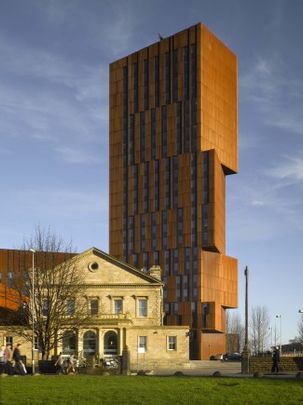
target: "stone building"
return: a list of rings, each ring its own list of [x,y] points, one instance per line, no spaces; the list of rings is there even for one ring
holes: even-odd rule
[[[59,341],[54,352],[74,353],[91,359],[97,364],[108,356],[122,355],[123,349],[127,347],[130,353],[130,364],[132,369],[164,367],[173,367],[188,361],[189,353],[189,329],[185,326],[163,326],[163,286],[160,267],[154,266],[147,272],[141,271],[114,258],[94,247],[69,259],[84,276],[85,282],[85,293],[83,298],[86,302],[86,307],[89,314],[88,322],[80,328],[67,328],[63,333],[63,339]],[[22,342],[22,354],[27,355],[27,362],[30,363],[31,357],[31,343],[23,341],[20,337],[12,335],[5,326],[0,326],[0,340],[1,344]]]

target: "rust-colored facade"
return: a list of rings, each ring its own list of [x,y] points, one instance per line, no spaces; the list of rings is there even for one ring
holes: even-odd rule
[[[32,251],[12,249],[0,249],[0,308],[14,311],[18,310],[23,301],[24,297],[20,296],[20,292],[17,286],[20,285],[20,280],[24,280],[24,274],[29,271],[31,271],[32,265]],[[35,267],[40,268],[52,267],[57,265],[75,255],[74,253],[56,252],[35,252]]]
[[[166,286],[164,293],[166,320],[167,324],[191,325],[191,357],[199,359],[221,352],[225,352],[225,308],[237,308],[237,260],[225,255],[225,179],[227,175],[236,173],[238,168],[237,145],[237,57],[201,23],[169,37],[110,64],[110,239],[109,246],[110,254],[140,268],[160,264]]]

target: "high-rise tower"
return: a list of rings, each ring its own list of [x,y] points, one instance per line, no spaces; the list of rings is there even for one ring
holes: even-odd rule
[[[237,172],[237,57],[202,24],[198,24],[110,64],[110,254],[140,268],[161,264],[164,282],[165,320],[168,324],[183,324],[191,326],[191,358],[207,358],[212,354],[225,351],[225,309],[237,307],[237,260],[225,255],[225,176]]]

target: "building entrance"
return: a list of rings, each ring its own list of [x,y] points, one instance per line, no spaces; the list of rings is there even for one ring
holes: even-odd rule
[[[118,338],[116,332],[112,331],[110,331],[106,333],[104,337],[104,355],[111,355],[113,356],[118,354]]]

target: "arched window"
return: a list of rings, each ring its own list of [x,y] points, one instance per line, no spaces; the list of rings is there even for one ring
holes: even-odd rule
[[[96,353],[97,341],[97,337],[95,332],[91,331],[88,331],[84,333],[83,338],[83,349],[84,355],[95,355]]]
[[[70,330],[69,331],[65,331],[63,335],[62,346],[62,350],[64,354],[68,354],[75,353],[76,347],[76,336],[74,332]]]
[[[106,333],[104,337],[104,354],[107,355],[117,355],[118,353],[118,342],[117,335],[114,331],[110,331]]]

